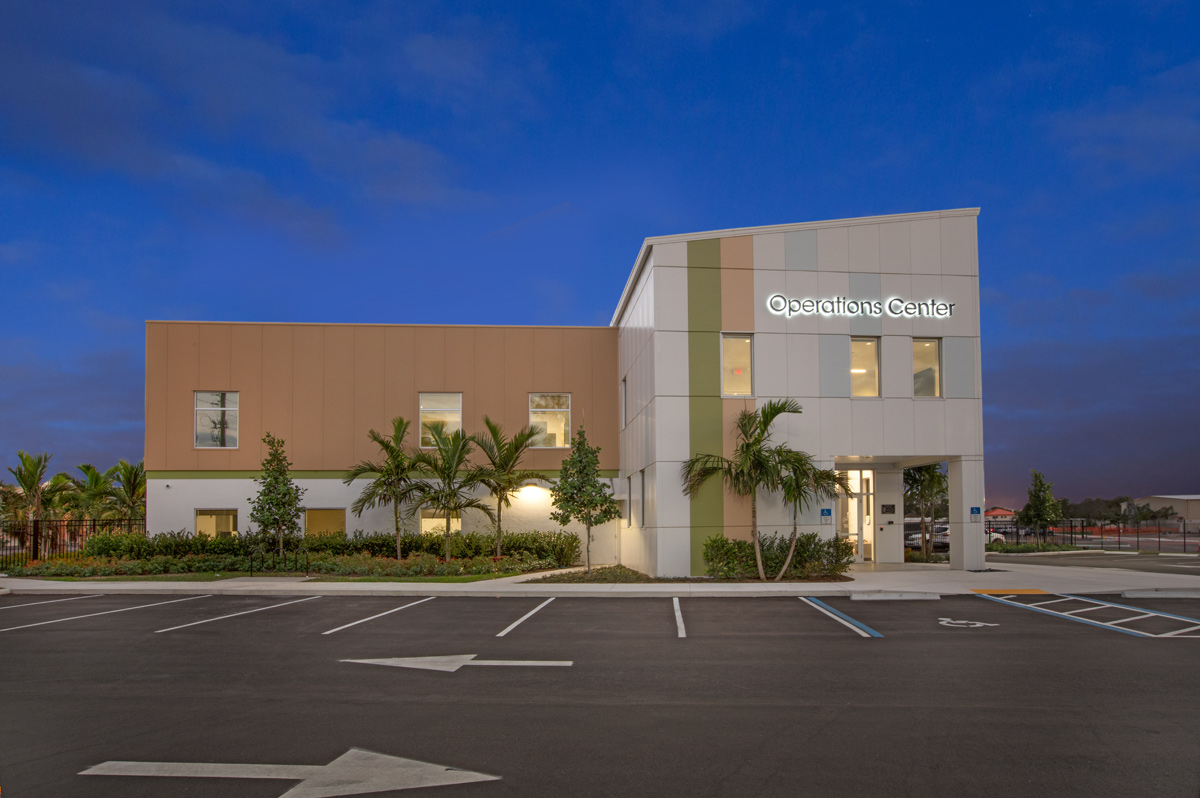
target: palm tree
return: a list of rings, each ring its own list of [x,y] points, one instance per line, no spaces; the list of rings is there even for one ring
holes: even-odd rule
[[[761,408],[755,411],[743,410],[739,415],[734,427],[735,443],[733,457],[729,458],[716,454],[699,454],[682,463],[681,470],[685,495],[693,497],[709,478],[719,474],[724,485],[737,495],[751,497],[751,531],[759,577],[766,582],[757,522],[757,495],[760,490],[772,491],[779,490],[784,469],[782,460],[788,449],[771,445],[770,428],[776,418],[785,413],[802,413],[802,407],[793,400],[770,400]]]
[[[147,483],[143,460],[134,465],[122,459],[110,470],[113,474],[113,483],[108,491],[109,502],[106,516],[126,524],[145,519],[146,512]]]
[[[921,517],[922,556],[928,558],[931,548],[931,535],[926,534],[926,517],[932,515],[934,508],[948,496],[948,479],[940,463],[904,469],[904,494],[906,503],[917,506]]]
[[[363,511],[374,507],[391,505],[393,509],[397,560],[401,557],[401,539],[402,533],[400,519],[401,507],[412,484],[413,457],[405,447],[404,442],[411,424],[401,417],[392,418],[392,434],[388,438],[371,428],[369,436],[380,448],[383,459],[378,462],[365,460],[352,467],[344,477],[344,484],[349,485],[357,479],[367,477],[372,478],[352,504],[350,509],[360,518]]]
[[[485,415],[484,421],[488,431],[487,437],[481,434],[474,436],[474,440],[488,460],[490,473],[483,482],[497,502],[496,513],[496,541],[495,556],[501,557],[502,525],[502,509],[511,505],[511,496],[518,491],[523,483],[540,477],[537,472],[519,469],[520,461],[538,434],[538,430],[523,427],[511,438],[506,437],[501,427]]]
[[[812,505],[835,499],[841,494],[849,497],[852,493],[847,475],[832,469],[818,469],[811,455],[804,452],[787,450],[784,454],[784,473],[781,479],[781,487],[785,501],[793,506],[793,527],[789,549],[785,562],[773,581],[779,581],[790,566],[795,551],[798,529],[798,514]]]
[[[485,488],[493,475],[489,469],[473,465],[468,461],[473,449],[474,440],[460,429],[447,435],[444,422],[433,422],[425,426],[434,444],[432,451],[419,451],[410,461],[420,479],[414,480],[405,495],[412,500],[410,513],[415,514],[420,508],[429,507],[445,517],[445,559],[450,557],[451,518],[468,509],[479,509],[494,523],[497,519],[491,508],[473,493],[479,488]]]
[[[7,469],[15,477],[18,494],[16,502],[19,509],[24,511],[27,522],[26,533],[31,537],[34,524],[41,521],[48,512],[54,512],[70,489],[70,478],[64,474],[59,474],[49,480],[45,479],[51,455],[47,453],[31,455],[22,450],[18,452],[19,464],[16,469]],[[31,553],[36,560],[40,552]]]
[[[100,519],[106,515],[111,494],[116,466],[103,472],[88,463],[78,465],[78,470],[83,474],[83,478],[71,478],[71,491],[65,498],[68,505],[81,519]]]

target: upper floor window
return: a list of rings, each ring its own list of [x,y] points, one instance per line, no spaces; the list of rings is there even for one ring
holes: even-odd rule
[[[941,397],[940,360],[940,339],[929,339],[913,338],[913,392],[915,397]]]
[[[852,337],[851,342],[851,396],[856,397],[878,397],[880,393],[879,366],[879,354],[880,344],[878,338],[866,338]]]
[[[195,391],[194,430],[195,448],[237,448],[238,430],[238,392],[207,392]]]
[[[429,431],[429,424],[440,422],[444,423],[444,432],[448,435],[462,428],[462,393],[419,393],[420,415],[420,448],[432,448],[435,442]]]
[[[529,428],[538,432],[531,445],[536,448],[563,448],[570,445],[571,426],[570,413],[570,393],[530,393],[529,398]]]
[[[752,336],[748,334],[722,334],[722,394],[726,396],[753,396],[752,365]]]

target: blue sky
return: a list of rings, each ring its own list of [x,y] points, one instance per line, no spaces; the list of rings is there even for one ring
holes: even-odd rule
[[[144,319],[372,322],[607,324],[642,238],[680,232],[979,205],[988,504],[1021,504],[1031,467],[1045,471],[1061,497],[1200,491],[1200,11],[1192,3],[862,4],[805,7],[759,2],[497,4],[345,3],[103,3],[0,3],[0,463],[14,465],[16,449],[54,452],[56,468],[142,457]]]

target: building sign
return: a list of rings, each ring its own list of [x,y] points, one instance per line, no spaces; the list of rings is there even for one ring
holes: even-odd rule
[[[822,508],[820,511],[821,524],[832,524],[832,508]]]
[[[898,297],[893,297],[885,301],[865,299],[861,300],[842,297],[822,299],[806,298],[802,299],[790,298],[779,293],[768,297],[767,306],[771,313],[788,317],[817,315],[854,317],[859,316],[879,317],[885,315],[896,318],[929,318],[944,319],[952,317],[957,304],[935,299],[913,301]]]
[[[971,522],[979,522],[981,519],[981,507],[970,507],[970,518]]]
[[[895,504],[882,504],[880,512],[881,515],[888,515],[895,514]]]

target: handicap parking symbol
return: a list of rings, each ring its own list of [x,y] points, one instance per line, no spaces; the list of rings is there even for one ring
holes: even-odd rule
[[[965,620],[955,620],[948,618],[939,618],[939,624],[945,626],[959,628],[968,628],[991,627],[998,626],[999,624],[981,622]]]

